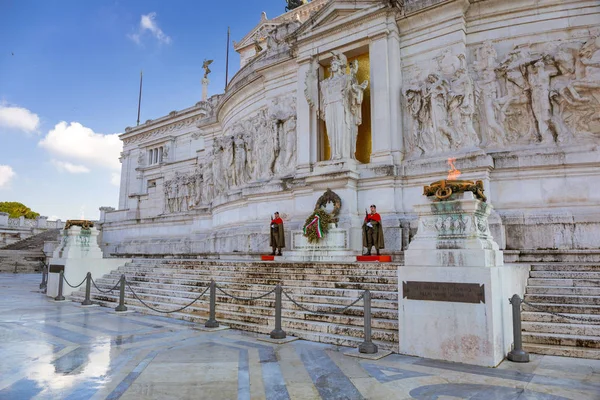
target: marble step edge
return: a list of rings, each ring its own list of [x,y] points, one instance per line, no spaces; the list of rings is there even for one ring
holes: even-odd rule
[[[568,272],[600,272],[600,264],[596,263],[592,263],[590,264],[579,264],[575,265],[571,264],[531,264],[531,271],[553,271],[557,272],[561,271]]]
[[[600,337],[577,335],[544,333],[532,332],[523,332],[522,337],[523,343],[551,344],[556,345],[564,345],[576,347],[593,348],[600,349]]]
[[[395,284],[391,284],[368,282],[342,282],[320,281],[308,281],[272,280],[264,279],[257,283],[255,279],[251,284],[255,285],[274,286],[281,283],[284,287],[304,287],[331,288],[352,289],[354,286],[358,286],[363,290],[367,289],[372,290],[396,292],[399,285]],[[150,277],[138,277],[132,276],[126,278],[130,281],[152,284],[176,284],[189,283],[183,286],[195,286],[199,287],[207,285],[194,285],[194,283],[202,283],[207,284],[208,280],[175,279],[167,278],[163,279]],[[241,282],[217,280],[217,285],[230,284],[238,284]],[[115,275],[109,274],[111,281],[116,283],[120,279],[120,275]],[[107,279],[107,275],[98,279]]]
[[[393,277],[397,277],[397,270],[377,270],[358,268],[341,270],[337,269],[333,270],[321,270],[314,268],[304,268],[290,271],[263,267],[249,270],[242,270],[212,269],[199,269],[163,268],[137,267],[123,266],[118,269],[125,272],[136,273],[171,274],[187,274],[196,275],[201,274],[205,275],[209,274],[226,275],[265,275],[263,274],[277,275],[281,274],[286,275],[304,275],[327,276],[361,276],[367,274],[372,276]]]
[[[243,315],[262,317],[272,317],[274,314],[274,307],[269,307],[250,305],[243,305],[231,303],[224,303],[217,301],[216,306],[216,311],[219,312],[225,310]],[[330,312],[340,308],[340,306],[333,306],[321,305],[322,309],[315,309],[325,314],[317,314],[302,310],[288,301],[283,301],[282,315],[286,313],[295,313],[305,318],[309,316],[321,316],[324,318],[328,316],[336,316],[337,314]],[[185,305],[189,303],[189,299],[185,299],[179,303],[171,302],[167,303],[153,300],[147,296],[138,295],[142,300],[154,308],[165,310],[171,310]],[[388,309],[372,308],[372,318],[379,320],[397,320],[397,311]],[[353,318],[358,318],[362,324],[362,306],[354,306],[348,309],[349,313],[343,315],[344,317]],[[187,309],[191,312],[199,312],[208,313],[209,307],[207,302],[196,302]],[[109,301],[115,304],[118,304],[118,297],[102,294],[90,295],[92,301]],[[125,304],[131,304],[132,301],[139,302],[133,295],[125,296]],[[84,300],[84,296],[80,294],[75,296],[71,295],[70,299],[74,301]],[[239,312],[239,308],[252,310],[252,313],[244,312]]]
[[[589,305],[573,304],[558,304],[554,303],[550,304],[542,303],[531,303],[534,305],[550,312],[569,314],[600,314],[600,306]],[[526,304],[523,304],[523,311],[541,311],[532,307],[531,307]]]
[[[571,304],[594,305],[600,305],[600,296],[573,295],[547,294],[525,294],[524,299],[531,303],[556,304]]]
[[[600,360],[600,349],[589,348],[568,346],[553,345],[530,343],[524,343],[523,347],[525,351],[535,354],[569,357]]]
[[[581,278],[594,279],[600,279],[600,272],[570,271],[536,271],[532,270],[530,273],[530,277],[537,277],[541,278],[548,277],[548,278],[557,277],[583,279]]]
[[[574,324],[555,322],[522,321],[522,328],[523,332],[533,332],[555,334],[565,334],[579,336],[597,337],[600,341],[600,325],[585,324],[585,321],[581,324]]]
[[[600,296],[600,287],[577,287],[569,286],[565,287],[557,286],[526,286],[526,294],[546,295],[567,295]]]
[[[294,295],[305,295],[356,298],[364,291],[360,289],[324,288],[318,288],[307,286],[302,287],[284,286],[284,290],[290,292]],[[250,297],[267,292],[273,289],[273,285],[257,285],[242,283],[218,284],[226,291],[239,294],[239,297]],[[177,292],[198,293],[207,286],[181,285],[159,283],[151,286],[157,289],[172,292]],[[398,297],[397,287],[395,291],[387,291],[371,290],[372,299],[377,300],[384,300],[397,301]],[[107,290],[115,286],[118,281],[116,277],[112,279],[101,278],[95,282],[102,290]],[[131,282],[131,286],[143,288],[140,282]],[[241,290],[237,287],[243,287]],[[83,291],[84,287],[79,289]],[[194,288],[194,292],[190,291]]]
[[[327,304],[341,306],[345,306],[355,300],[358,296],[347,297],[337,296],[295,294],[293,293],[289,296],[300,303],[313,304]],[[156,296],[191,300],[198,296],[202,292],[201,290],[193,292],[187,291],[173,291],[151,287],[133,286],[138,294],[142,294]],[[397,310],[398,306],[398,299],[384,299],[372,298],[371,304],[373,308],[392,309]],[[226,292],[233,294],[235,297],[245,298],[257,297],[265,293],[259,292],[245,292],[239,293],[240,291],[231,290]],[[265,301],[274,302],[274,293],[262,299],[252,300],[246,300],[250,302],[263,300]],[[90,293],[93,294],[101,294],[103,293],[93,288]],[[217,295],[221,298],[227,297],[217,290]],[[80,292],[84,293],[86,289],[80,289]],[[109,287],[105,288],[99,287],[104,290],[108,290]]]
[[[536,286],[551,287],[555,286],[568,287],[572,287],[593,288],[600,287],[600,281],[596,280],[584,279],[578,279],[564,278],[566,279],[533,278],[529,277],[528,280],[527,286]]]
[[[194,261],[180,262],[126,262],[125,265],[132,266],[155,266],[159,265],[166,266],[175,266],[180,267],[184,266],[205,267],[240,267],[265,266],[268,268],[277,268],[281,269],[314,266],[314,268],[327,269],[342,269],[355,267],[358,265],[356,261],[346,262],[339,262],[331,261],[321,262],[299,261],[291,261],[287,262],[254,260],[252,261],[237,261],[215,262]],[[385,270],[395,270],[404,263],[392,262],[388,263],[370,262],[362,262],[359,264],[361,268],[369,268]]]
[[[305,331],[328,333],[332,330],[336,331],[341,330],[345,330],[350,337],[359,338],[364,335],[363,326],[318,321],[302,320],[291,318],[282,318],[282,326],[285,331],[292,330],[296,331],[301,330],[288,325],[291,324],[303,323],[305,327],[313,327],[313,329]],[[248,316],[243,314],[227,313],[220,313],[217,309],[216,320],[222,325],[230,326],[232,329],[236,326],[244,326],[249,331],[255,331],[247,328],[251,327],[260,329],[265,333],[269,333],[274,327],[274,319],[248,318]],[[372,332],[373,339],[382,340],[382,338],[398,335],[398,331],[397,327],[387,328],[379,328],[373,327]],[[199,314],[178,312],[169,315],[188,321],[199,321],[203,324],[207,320],[208,312],[204,314]],[[138,304],[126,304],[129,309],[141,312],[142,314],[165,315],[143,307],[144,306]],[[101,302],[101,306],[107,306],[111,307],[115,303],[105,302]],[[397,342],[397,338],[392,340]]]
[[[562,317],[542,312],[534,311],[523,311],[521,315],[522,322],[539,322],[560,323],[573,325],[577,325],[588,324],[588,322],[580,320],[575,319],[575,320]],[[600,315],[588,314],[578,314],[562,313],[568,316],[579,318],[590,319],[599,323],[600,323]]]
[[[262,279],[271,278],[269,279],[284,277],[291,280],[315,280],[336,281],[337,279],[344,278],[350,280],[360,278],[360,279],[381,280],[397,282],[398,278],[396,275],[392,276],[356,274],[357,275],[339,275],[299,274],[271,273],[263,273],[249,274],[245,273],[233,274],[220,272],[207,274],[203,273],[166,273],[153,271],[151,272],[142,272],[136,271],[132,273],[131,271],[118,271],[122,274],[136,276],[169,277],[184,279],[199,277],[209,277],[213,279],[216,277],[219,279],[226,278],[235,279]]]

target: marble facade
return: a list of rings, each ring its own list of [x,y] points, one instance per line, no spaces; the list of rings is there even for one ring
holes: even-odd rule
[[[447,175],[449,156],[466,179],[482,180],[493,208],[489,226],[500,249],[597,249],[600,242],[600,192],[593,187],[600,177],[600,48],[600,3],[596,0],[573,1],[551,0],[444,0],[315,0],[271,20],[264,14],[258,25],[233,47],[240,55],[241,67],[222,94],[211,96],[188,108],[124,130],[119,209],[102,208],[102,247],[106,254],[185,254],[250,253],[268,250],[268,221],[274,210],[282,213],[288,232],[300,229],[319,196],[329,187],[343,199],[338,228],[347,231],[348,251],[361,251],[360,228],[365,207],[376,202],[386,232],[386,253],[404,251],[417,230],[416,206],[425,202],[422,186]],[[361,142],[360,150],[369,149],[368,162],[359,161],[352,150]],[[368,80],[356,79],[356,69],[366,73]],[[368,136],[355,132],[368,123]]]

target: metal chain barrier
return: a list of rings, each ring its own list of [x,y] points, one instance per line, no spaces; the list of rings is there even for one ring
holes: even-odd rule
[[[75,286],[71,285],[65,276],[63,274],[63,278],[67,285],[74,289],[79,287],[87,280],[87,276],[85,277],[79,285]]]
[[[289,295],[286,291],[281,292],[294,304],[303,310],[309,312],[321,315],[330,314],[342,314],[357,303],[364,298],[364,292],[353,302],[347,306],[341,309],[334,311],[317,311],[311,310],[303,306],[297,302],[292,298]]]
[[[530,303],[523,300],[522,303],[527,305],[539,311],[567,319],[587,322],[593,324],[600,324],[600,320],[596,319],[586,318],[576,317],[558,313],[550,311],[544,310],[544,309],[540,307]]]
[[[256,297],[248,298],[238,297],[228,293],[218,286],[215,288],[227,296],[239,301],[251,301],[261,299],[275,292],[276,288],[262,295]]]
[[[110,293],[119,288],[120,282],[120,281],[115,284],[112,288],[106,291],[104,291],[97,286],[96,282],[92,279],[92,283],[97,290],[101,293],[107,294],[105,293]]]
[[[166,314],[178,312],[183,310],[189,307],[197,301],[208,291],[210,287],[208,287],[197,297],[191,302],[188,304],[178,309],[169,311],[159,310],[149,305],[142,300],[135,292],[130,285],[126,280],[126,284],[130,291],[132,292],[133,296],[145,306],[153,311]]]

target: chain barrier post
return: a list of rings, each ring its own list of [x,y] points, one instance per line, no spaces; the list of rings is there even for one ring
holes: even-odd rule
[[[365,339],[363,343],[358,346],[358,352],[365,354],[376,354],[378,351],[378,347],[372,342],[371,337],[371,294],[369,290],[365,290],[363,299],[364,305],[364,333]]]
[[[515,362],[526,363],[530,361],[529,353],[525,352],[522,348],[522,339],[521,332],[522,334],[521,321],[521,305],[523,301],[516,293],[509,299],[509,303],[512,305],[513,317],[513,325],[514,347],[507,355],[508,360]]]
[[[41,290],[45,290],[47,287],[47,279],[48,275],[47,265],[45,264],[43,264],[42,271],[42,281],[39,286],[40,291]]]
[[[56,301],[64,301],[65,299],[65,297],[63,295],[63,285],[64,275],[64,271],[60,271],[59,275],[58,294],[54,299]]]
[[[211,280],[210,287],[210,296],[209,315],[209,319],[206,321],[205,326],[207,328],[215,328],[219,327],[219,323],[217,322],[215,317],[216,301],[216,282],[213,280]]]
[[[125,291],[125,286],[126,282],[125,275],[123,274],[120,279],[120,287],[119,300],[119,304],[115,309],[116,312],[122,312],[127,311],[127,307],[124,305]]]
[[[14,273],[15,274],[17,274],[18,266],[18,262],[15,262]]]
[[[286,332],[282,328],[281,324],[282,310],[282,288],[280,284],[277,283],[275,293],[275,328],[270,334],[270,339],[286,339]]]
[[[83,306],[91,305],[92,303],[90,299],[91,285],[92,275],[91,277],[91,272],[86,273],[86,285],[85,298],[83,302],[80,304]]]

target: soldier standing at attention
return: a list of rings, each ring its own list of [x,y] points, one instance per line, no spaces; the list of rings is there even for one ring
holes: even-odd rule
[[[383,229],[381,225],[381,217],[376,211],[376,205],[370,205],[370,214],[366,212],[366,214],[363,225],[363,247],[367,248],[365,255],[371,255],[371,247],[375,246],[376,254],[380,256],[380,249],[384,249],[384,240]]]
[[[271,222],[270,229],[270,245],[273,250],[271,255],[282,255],[281,249],[285,247],[284,228],[283,221],[280,217],[278,212],[275,212],[274,216]],[[275,253],[277,249],[277,254]]]

